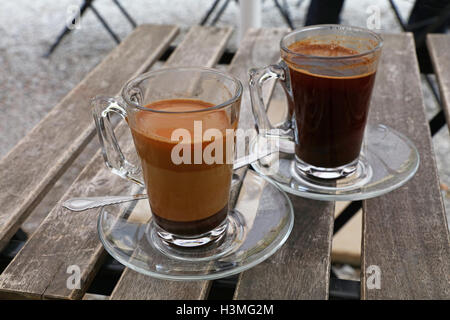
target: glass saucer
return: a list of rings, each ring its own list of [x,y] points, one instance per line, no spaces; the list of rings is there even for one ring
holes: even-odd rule
[[[147,199],[107,206],[102,209],[98,219],[98,231],[100,240],[107,251],[122,264],[138,272],[161,279],[180,280],[209,280],[229,276],[246,270],[262,262],[278,250],[287,239],[293,227],[294,217],[292,205],[287,195],[268,179],[251,170],[248,170],[242,184],[236,204],[229,213],[227,233],[221,242],[198,248],[179,248],[163,243],[156,234],[151,212]]]
[[[406,137],[393,129],[381,124],[375,125],[369,124],[366,128],[365,136],[360,156],[355,173],[344,178],[327,180],[300,176],[295,169],[294,142],[281,141],[284,150],[292,150],[288,153],[281,152],[270,155],[252,163],[252,167],[258,172],[268,177],[286,192],[303,197],[319,200],[336,201],[349,201],[367,199],[387,193],[401,186],[413,177],[419,166],[419,154],[413,143]],[[268,145],[268,137],[260,135],[250,142],[250,152],[260,152],[264,145]]]

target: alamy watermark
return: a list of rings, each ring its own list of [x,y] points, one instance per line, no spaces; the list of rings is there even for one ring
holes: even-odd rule
[[[379,6],[375,5],[371,5],[367,7],[366,12],[369,16],[366,20],[366,25],[367,29],[373,30],[377,30],[381,29],[381,10]]]
[[[171,141],[176,142],[171,151],[171,160],[174,165],[189,164],[233,164],[237,158],[241,160],[246,157],[253,159],[258,159],[270,156],[271,165],[266,167],[271,171],[278,169],[278,154],[280,150],[279,138],[273,135],[269,138],[263,139],[261,143],[257,143],[258,139],[255,140],[256,132],[254,129],[245,130],[240,128],[236,129],[229,128],[224,130],[213,128],[209,128],[203,131],[203,122],[200,120],[194,122],[193,132],[184,128],[178,128],[173,131],[171,135]],[[271,172],[265,172],[270,174]]]
[[[381,270],[379,266],[375,265],[370,265],[366,270],[366,276],[367,274],[366,281],[366,288],[370,290],[377,289],[381,289]]]
[[[71,290],[76,289],[80,289],[81,287],[81,270],[79,266],[77,265],[69,265],[67,268],[66,273],[71,275],[67,278],[66,283],[66,285],[67,289]]]

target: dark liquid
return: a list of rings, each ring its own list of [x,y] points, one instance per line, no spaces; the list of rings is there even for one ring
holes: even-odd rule
[[[234,139],[234,135],[226,134],[226,129],[236,129],[237,123],[231,123],[225,111],[216,110],[208,112],[177,114],[169,114],[139,111],[129,121],[136,149],[140,158],[145,182],[153,215],[156,223],[167,232],[183,236],[190,236],[199,235],[215,228],[221,224],[227,216],[229,194],[232,175],[232,164],[227,163],[225,158],[221,163],[207,164],[203,162],[198,164],[194,164],[194,145],[200,146],[202,152],[212,141],[194,140],[194,121],[202,121],[202,128],[203,132],[210,128],[214,128],[223,132],[223,147],[226,148],[226,139]],[[151,109],[165,111],[188,111],[205,109],[214,105],[199,100],[179,99],[157,101],[146,107]],[[189,131],[193,140],[184,143],[191,151],[190,163],[174,164],[172,157],[172,150],[179,142],[171,140],[172,132],[180,128]],[[227,154],[224,148],[223,155]]]
[[[226,219],[228,210],[228,205],[223,208],[223,209],[207,218],[201,220],[182,222],[169,220],[162,218],[155,212],[153,212],[155,221],[160,227],[169,232],[175,234],[183,236],[191,236],[203,234],[217,227]]]
[[[324,75],[312,74],[291,62],[287,61],[289,66],[293,98],[293,105],[297,130],[296,135],[296,156],[308,164],[318,167],[333,168],[349,164],[358,158],[360,151],[369,108],[370,99],[375,77],[375,71],[351,76],[351,70],[345,70],[350,76],[343,76],[336,74]],[[357,54],[354,50],[334,45],[303,44],[299,41],[288,48],[295,52],[311,55],[324,56],[341,56]],[[361,63],[358,68],[361,70]]]

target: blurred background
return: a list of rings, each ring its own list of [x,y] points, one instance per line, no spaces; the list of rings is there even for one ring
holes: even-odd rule
[[[0,133],[0,158],[4,155],[64,97],[97,64],[123,39],[132,31],[134,24],[175,24],[181,27],[180,39],[191,25],[200,24],[222,26],[234,26],[235,31],[227,49],[231,53],[235,51],[239,43],[240,7],[237,0],[98,0],[93,1],[73,0],[38,0],[3,0],[0,12]],[[344,1],[334,0],[263,0],[261,4],[261,27],[301,27],[307,24],[338,22],[342,24],[367,27],[374,15],[379,19],[372,26],[378,32],[395,33],[404,31],[405,25],[426,19],[429,12],[439,14],[444,6],[448,6],[449,0],[430,0],[431,7],[416,8],[416,15],[411,16],[416,0],[348,0]],[[333,244],[334,261],[344,265],[334,271],[343,276],[355,277],[354,270],[345,264],[357,265],[360,246],[361,226],[360,215],[356,215],[335,237]],[[450,162],[450,140],[447,126],[442,126],[433,138],[448,221],[450,212]],[[427,66],[424,62],[421,66],[426,112],[430,120],[439,112],[438,91],[435,77],[431,74],[426,76]],[[24,230],[31,232],[48,212],[43,202],[25,223]],[[53,45],[76,13],[84,13],[73,30],[62,39],[58,46]],[[62,192],[77,174],[76,168],[62,177],[55,187],[55,192]],[[98,146],[93,146],[77,159],[81,169]],[[92,2],[92,6],[84,10],[80,8]],[[337,212],[345,205],[337,204]],[[439,32],[445,32],[445,28],[440,28]]]

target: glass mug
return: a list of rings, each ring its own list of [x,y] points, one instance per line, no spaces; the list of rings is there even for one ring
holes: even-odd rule
[[[252,105],[259,131],[278,138],[295,140],[295,164],[292,169],[294,178],[296,175],[316,182],[346,177],[355,172],[358,164],[369,109],[369,105],[382,45],[382,38],[372,31],[362,28],[338,25],[318,25],[303,28],[293,31],[282,38],[280,47],[282,62],[259,69],[250,69],[250,89]],[[270,79],[278,79],[286,92],[288,103],[288,120],[281,126],[282,134],[276,134],[267,116],[262,98],[263,84]]]
[[[112,172],[146,187],[157,235],[166,243],[182,247],[197,247],[219,240],[226,232],[227,226],[228,204],[233,171],[234,147],[234,135],[238,123],[242,90],[242,85],[239,80],[229,75],[212,69],[200,68],[166,68],[143,74],[129,81],[124,87],[118,98],[97,97],[92,100],[94,118],[105,161]],[[128,124],[141,165],[134,165],[126,160],[118,144],[110,118],[111,113],[118,113]],[[212,142],[220,143],[212,154],[218,155],[212,163],[202,157]],[[215,130],[216,135],[206,137],[207,129]]]

